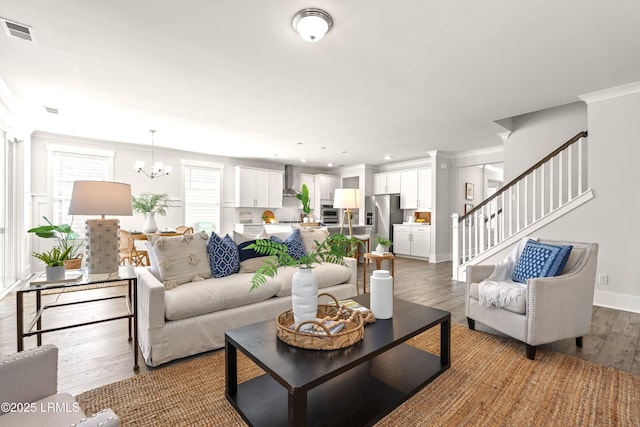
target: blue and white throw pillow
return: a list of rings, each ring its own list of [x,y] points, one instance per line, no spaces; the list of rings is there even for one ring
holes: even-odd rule
[[[210,267],[214,278],[224,277],[239,271],[240,263],[238,249],[232,238],[227,233],[223,239],[215,233],[212,232],[207,245],[207,249],[209,256]]]
[[[529,240],[526,244],[514,269],[512,276],[512,281],[523,283],[527,283],[528,278],[543,277],[550,277],[560,275],[566,264],[572,249],[572,245],[566,246],[560,246],[547,244]]]
[[[286,239],[287,240],[283,241],[276,236],[270,236],[271,240],[280,243],[284,243],[288,250],[289,255],[293,258],[297,260],[301,258],[306,255],[305,246],[301,235],[299,229],[295,229]]]

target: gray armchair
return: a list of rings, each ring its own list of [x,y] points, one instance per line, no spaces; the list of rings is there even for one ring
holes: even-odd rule
[[[487,307],[480,303],[478,285],[483,280],[490,276],[494,269],[495,265],[474,265],[467,268],[467,281],[465,301],[468,324],[470,329],[475,329],[475,321],[479,322],[495,330],[525,343],[527,359],[535,360],[536,346],[565,339],[575,338],[577,347],[582,347],[582,337],[590,332],[598,250],[598,243],[566,242],[547,240],[540,242],[555,245],[574,245],[562,274],[554,277],[532,278],[527,281],[524,301],[517,301],[504,307]]]
[[[57,393],[57,375],[58,349],[51,343],[43,346],[6,356],[0,357],[0,425],[8,427],[13,426],[70,426],[85,427],[92,426],[117,427],[121,424],[118,416],[110,409],[106,409],[87,418],[73,396],[67,393]]]

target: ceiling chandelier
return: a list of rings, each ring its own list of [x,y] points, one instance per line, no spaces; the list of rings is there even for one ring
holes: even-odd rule
[[[155,130],[150,130],[151,136],[151,168],[150,172],[144,171],[145,161],[136,161],[134,165],[135,170],[139,173],[142,173],[148,177],[152,179],[158,177],[170,174],[172,167],[170,166],[166,166],[161,162],[154,162],[154,136]]]
[[[333,24],[331,16],[326,12],[320,9],[314,8],[308,8],[301,10],[293,16],[292,27],[298,33],[303,40],[310,42],[316,42],[322,39],[331,28]]]

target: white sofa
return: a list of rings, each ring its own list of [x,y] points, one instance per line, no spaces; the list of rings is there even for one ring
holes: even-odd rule
[[[145,362],[150,366],[156,366],[176,359],[224,347],[224,331],[269,319],[273,319],[282,312],[291,308],[291,278],[297,269],[290,267],[279,267],[277,276],[255,290],[249,291],[254,273],[236,273],[223,277],[192,281],[173,287],[164,285],[150,267],[136,267],[138,299],[137,308],[139,343]],[[357,264],[355,259],[345,258],[345,266],[327,263],[314,267],[319,289],[341,299],[351,298],[357,294]],[[153,248],[149,247],[152,263],[154,262]]]

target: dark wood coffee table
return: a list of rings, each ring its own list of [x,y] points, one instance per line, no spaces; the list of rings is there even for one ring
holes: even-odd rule
[[[225,335],[226,397],[248,424],[258,426],[346,426],[372,425],[437,377],[450,367],[450,342],[451,314],[447,312],[394,298],[394,315],[392,319],[380,320],[365,326],[364,339],[351,347],[330,351],[300,349],[280,341],[276,336],[275,319],[227,331]],[[440,324],[440,356],[423,351],[405,343],[409,339]],[[265,374],[242,383],[237,384],[237,349],[243,353],[264,370]],[[364,305],[369,307],[369,294],[353,298]]]

